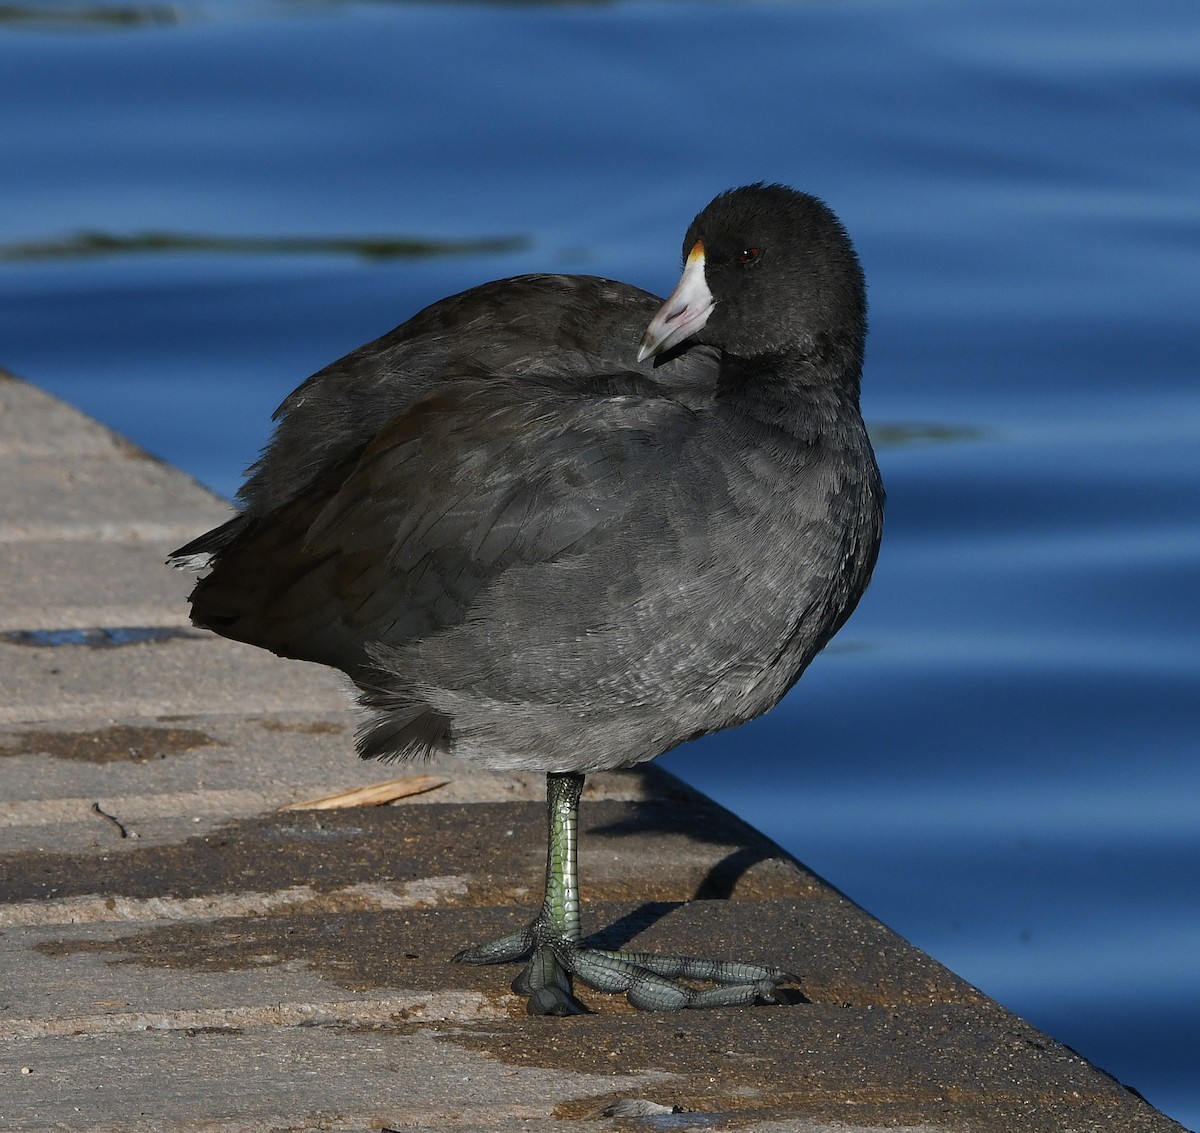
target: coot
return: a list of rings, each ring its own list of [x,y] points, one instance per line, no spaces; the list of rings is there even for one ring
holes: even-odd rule
[[[350,676],[367,718],[357,737],[360,755],[392,761],[446,751],[484,768],[543,770],[548,782],[549,850],[544,904],[530,926],[455,957],[470,964],[530,959],[515,983],[535,1013],[570,1014],[584,1009],[572,993],[572,977],[651,1010],[771,1002],[788,972],[756,964],[605,950],[582,945],[575,855],[578,805],[585,773],[647,761],[689,739],[745,722],[773,707],[847,618],[869,582],[881,535],[883,491],[858,404],[865,333],[865,288],[857,257],[841,224],[823,202],[783,186],[758,184],[723,192],[694,219],[683,242],[683,278],[666,303],[630,285],[587,276],[528,275],[485,284],[439,302],[310,378],[281,404],[276,432],[239,493],[240,514],[174,553],[173,562],[210,567],[191,595],[193,623],[281,655],[330,665]]]

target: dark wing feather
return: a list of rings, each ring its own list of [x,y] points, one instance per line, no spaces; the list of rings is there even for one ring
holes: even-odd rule
[[[435,303],[389,333],[357,349],[308,378],[276,409],[277,430],[238,494],[240,514],[175,551],[170,559],[180,565],[228,550],[262,517],[297,501],[361,451],[387,423],[446,382],[536,377],[597,395],[639,391],[640,385],[694,407],[712,400],[718,368],[712,348],[692,346],[655,361],[637,362],[637,341],[661,300],[639,288],[595,277],[540,274],[523,276],[481,285]]]
[[[305,381],[276,409],[277,431],[270,445],[250,471],[239,496],[244,514],[262,513],[297,497],[327,467],[347,457],[372,438],[387,422],[444,382],[540,375],[556,381],[578,380],[586,384],[606,374],[644,374],[686,403],[711,396],[717,374],[713,351],[694,348],[664,361],[638,363],[636,356],[640,335],[662,300],[636,287],[595,277],[540,274],[516,277],[484,284],[435,303],[395,329],[334,362]]]
[[[193,620],[224,635],[270,649],[280,655],[325,663],[369,681],[373,649],[426,638],[465,620],[479,594],[514,564],[544,563],[585,551],[591,539],[621,519],[637,495],[636,489],[692,426],[693,412],[673,400],[646,392],[653,384],[634,374],[626,384],[643,392],[590,396],[533,381],[497,378],[444,383],[387,423],[358,453],[325,470],[303,495],[261,519],[253,517],[232,544],[217,551],[211,573],[192,594]]]

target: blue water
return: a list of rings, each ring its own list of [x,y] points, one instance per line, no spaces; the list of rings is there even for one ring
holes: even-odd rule
[[[685,224],[716,190],[755,179],[782,180],[825,196],[855,235],[871,283],[872,331],[864,402],[891,495],[886,543],[875,581],[856,617],[779,710],[741,731],[681,749],[665,762],[759,826],[901,933],[1191,1126],[1200,1125],[1200,634],[1200,331],[1200,6],[1193,0],[846,0],[840,3],[618,3],[614,4],[214,3],[7,6],[0,16],[0,360],[229,494],[266,435],[270,410],[306,374],[441,296],[488,278],[542,268],[612,275],[662,292],[672,286]],[[468,243],[443,255],[370,259],[331,241],[392,237]],[[117,239],[103,254],[76,236],[85,230]],[[220,238],[207,250],[179,237]],[[162,233],[156,248],[127,238]]]

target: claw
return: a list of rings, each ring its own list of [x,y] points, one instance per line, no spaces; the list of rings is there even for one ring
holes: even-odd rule
[[[454,960],[475,964],[498,963],[526,957],[531,948],[534,952],[511,986],[517,994],[529,996],[529,1014],[562,1016],[589,1013],[589,1009],[573,994],[572,977],[596,991],[625,994],[629,1003],[638,1009],[663,1011],[780,1003],[777,984],[796,981],[796,977],[782,969],[749,963],[585,947],[568,937],[550,933],[540,919],[524,930],[459,953]],[[701,990],[675,979],[710,981],[718,986]]]

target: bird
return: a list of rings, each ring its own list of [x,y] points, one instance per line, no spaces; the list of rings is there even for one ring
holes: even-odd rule
[[[576,993],[577,982],[650,1011],[778,1003],[795,974],[765,964],[599,948],[582,933],[577,855],[580,797],[587,774],[641,764],[692,739],[747,722],[776,705],[847,619],[868,585],[881,543],[884,490],[859,405],[866,332],[865,277],[846,229],[821,199],[783,185],[759,182],[722,192],[694,217],[683,240],[681,280],[665,300],[629,284],[586,275],[530,274],[485,283],[438,302],[308,378],[276,410],[276,430],[238,492],[236,515],[172,553],[171,563],[203,571],[190,596],[192,622],[221,636],[338,670],[350,680],[364,717],[355,742],[362,758],[415,761],[443,752],[482,768],[546,773],[548,844],[544,901],[529,925],[453,957],[467,964],[525,963],[512,985],[532,1014],[573,1015],[590,1010]]]

